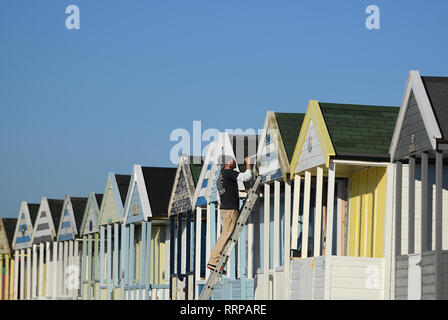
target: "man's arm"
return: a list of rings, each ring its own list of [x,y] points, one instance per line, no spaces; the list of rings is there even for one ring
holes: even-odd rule
[[[245,158],[246,166],[246,171],[242,173],[241,173],[237,176],[237,180],[239,181],[243,181],[244,182],[248,181],[252,178],[252,174],[251,165],[248,157]]]

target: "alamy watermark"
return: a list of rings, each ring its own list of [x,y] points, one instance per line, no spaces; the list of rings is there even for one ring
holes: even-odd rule
[[[65,21],[65,25],[68,30],[79,30],[80,28],[80,11],[78,6],[74,5],[70,5],[66,7],[65,13],[69,15],[70,16],[67,16]]]
[[[365,13],[369,15],[366,19],[365,21],[365,25],[367,29],[372,30],[376,30],[380,29],[380,10],[378,6],[376,5],[370,5],[366,7],[365,12]]]
[[[240,128],[236,129],[226,129],[223,131],[213,128],[209,128],[203,131],[202,125],[202,121],[193,121],[192,128],[192,133],[188,130],[184,128],[178,128],[173,130],[170,135],[170,142],[175,142],[170,151],[170,160],[173,164],[177,165],[179,161],[180,155],[184,154],[189,155],[195,155],[193,162],[199,165],[204,160],[211,142],[218,142],[220,134],[224,132],[228,134],[232,145],[237,163],[243,163],[246,156],[252,156],[256,154],[259,138],[263,134],[263,129],[258,129],[258,130],[250,128],[244,130]]]

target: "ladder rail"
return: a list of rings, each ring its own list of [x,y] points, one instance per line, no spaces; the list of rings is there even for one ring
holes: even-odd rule
[[[209,300],[222,274],[221,270],[226,264],[230,256],[235,245],[238,240],[247,220],[249,216],[252,212],[257,201],[259,196],[258,189],[261,182],[261,176],[258,176],[251,189],[250,189],[244,202],[234,229],[231,235],[225,245],[218,263],[215,270],[213,270],[204,287],[198,300]]]

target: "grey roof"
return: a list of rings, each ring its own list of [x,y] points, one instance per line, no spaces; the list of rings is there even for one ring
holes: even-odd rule
[[[17,223],[18,219],[14,218],[2,218],[4,228],[9,245],[10,245],[11,247],[14,236],[15,230]]]
[[[56,231],[56,233],[58,228],[61,216],[64,200],[52,199],[47,199],[48,201],[48,203],[54,226],[55,226]]]
[[[432,106],[433,110],[444,140],[448,140],[448,77],[421,76],[424,85],[429,99]]]
[[[168,217],[168,209],[171,193],[173,186],[177,168],[157,167],[142,167],[142,170],[149,199],[153,217]]]
[[[87,203],[88,199],[89,198],[70,197],[73,209],[74,216],[77,230],[80,234],[80,230],[83,217]]]
[[[31,221],[33,226],[34,226],[38,213],[40,205],[41,204],[27,203]]]
[[[95,194],[95,198],[99,208],[101,207],[102,200],[103,198],[103,194]]]
[[[131,175],[127,175],[115,174],[115,176],[123,206],[126,200],[128,189],[130,183],[131,177]]]

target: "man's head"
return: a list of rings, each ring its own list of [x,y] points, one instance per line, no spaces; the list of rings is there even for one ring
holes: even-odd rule
[[[224,159],[224,169],[234,169],[236,166],[236,162],[234,158],[229,156],[225,156]]]

